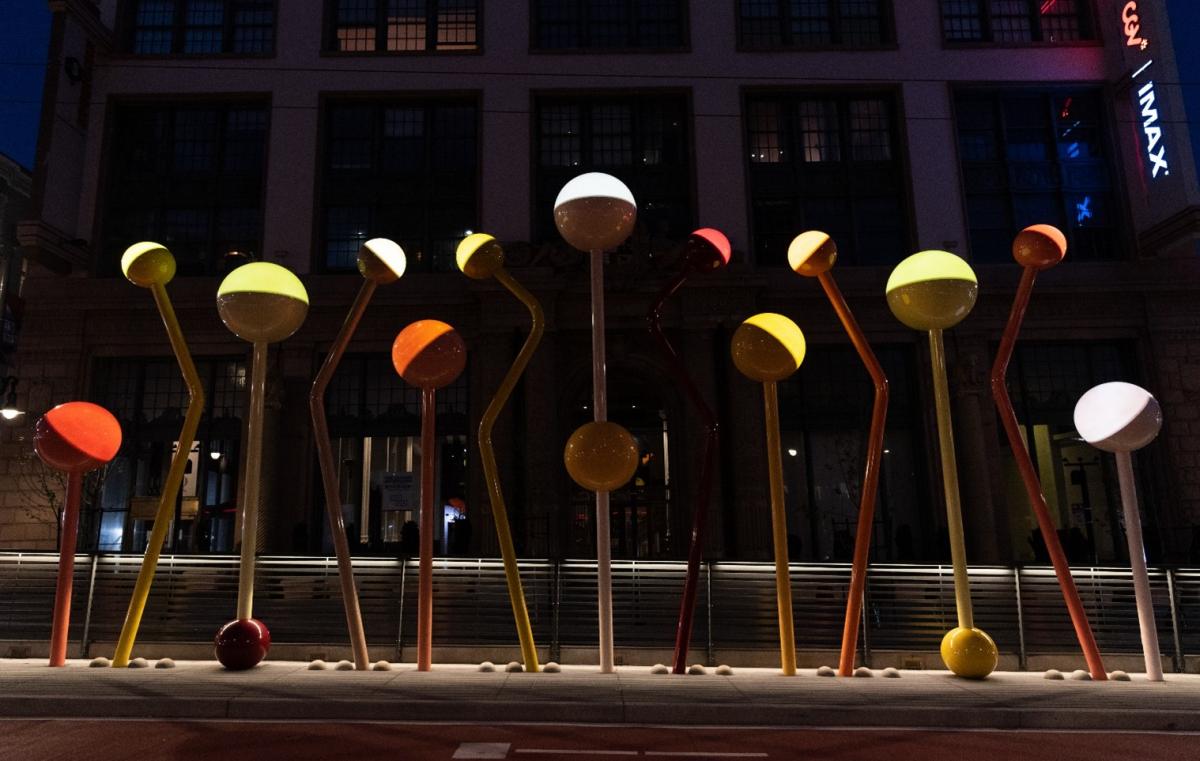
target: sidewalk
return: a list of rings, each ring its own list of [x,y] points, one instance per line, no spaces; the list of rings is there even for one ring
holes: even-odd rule
[[[601,675],[592,667],[564,667],[562,673],[484,673],[465,665],[435,666],[434,672],[418,673],[412,664],[395,665],[391,671],[309,671],[305,662],[266,662],[249,672],[229,673],[212,661],[183,661],[172,669],[132,669],[88,668],[85,661],[70,661],[67,667],[52,670],[41,660],[0,660],[0,718],[98,718],[111,717],[184,719],[426,721],[725,726],[824,727],[828,726],[1029,729],[1200,731],[1200,675],[1169,675],[1165,683],[1148,683],[1137,673],[1131,682],[1051,681],[1039,674],[1000,672],[981,682],[958,679],[945,672],[903,671],[900,678],[819,678],[812,669],[787,679],[768,669],[735,669],[734,675],[652,675],[646,667],[621,667],[616,674]]]

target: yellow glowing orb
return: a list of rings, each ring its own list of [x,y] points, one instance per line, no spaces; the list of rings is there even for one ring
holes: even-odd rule
[[[907,326],[920,330],[946,329],[954,326],[967,316],[975,304],[978,292],[978,284],[973,270],[963,259],[949,252],[937,250],[928,250],[910,256],[897,265],[889,278],[886,288],[888,305],[896,317]]]
[[[247,341],[267,343],[281,341],[291,336],[302,325],[308,310],[308,298],[306,290],[297,276],[282,266],[266,262],[252,262],[236,269],[226,276],[218,290],[217,305],[220,318],[232,332]]]
[[[792,240],[788,250],[788,261],[791,268],[798,274],[808,277],[816,277],[830,270],[837,259],[837,248],[835,243],[827,233],[814,230],[804,232]]]
[[[759,382],[780,381],[792,375],[802,364],[806,351],[806,341],[800,328],[790,318],[774,313],[759,313],[745,320],[734,333],[731,344],[733,362],[744,375]]]
[[[492,277],[504,264],[504,253],[502,248],[493,236],[483,233],[475,233],[464,238],[459,244],[456,251],[456,259],[459,269],[470,278],[483,280]]]
[[[941,656],[948,669],[958,676],[966,678],[983,679],[995,670],[998,662],[998,649],[990,636],[980,629],[957,627],[946,633],[941,644]]]
[[[166,247],[154,242],[144,241],[135,244],[126,249],[121,260],[122,272],[131,282],[141,287],[150,287],[154,285],[165,285],[174,277],[176,270],[176,263],[172,254]]]
[[[373,238],[364,242],[360,249],[357,260],[357,266],[363,277],[380,285],[385,285],[396,281],[402,277],[406,269],[406,254],[398,243],[386,238]]]
[[[564,451],[564,463],[571,478],[583,488],[598,492],[612,491],[625,485],[633,476],[637,468],[639,452],[635,439],[624,427],[611,421],[587,423],[576,430],[569,439]]]

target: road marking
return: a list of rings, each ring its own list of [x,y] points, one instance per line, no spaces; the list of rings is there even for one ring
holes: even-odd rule
[[[511,743],[481,743],[465,742],[460,744],[452,757],[454,759],[506,759]]]
[[[618,750],[598,750],[576,749],[516,749],[514,753],[526,754],[588,755],[625,756],[637,756],[640,751]]]
[[[764,752],[707,752],[685,751],[644,751],[645,756],[672,757],[692,757],[715,758],[764,758],[769,756]]]

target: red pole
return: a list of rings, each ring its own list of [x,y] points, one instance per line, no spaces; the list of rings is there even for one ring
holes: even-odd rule
[[[70,614],[75,551],[76,547],[82,485],[82,471],[69,471],[61,535],[60,554],[56,587],[50,650],[49,665],[53,667],[65,665]]]
[[[434,546],[434,473],[436,457],[435,450],[435,426],[436,414],[435,391],[433,387],[424,387],[421,396],[422,411],[420,494],[420,519],[419,523],[420,543],[418,609],[417,656],[419,671],[430,671],[432,663],[432,558]]]

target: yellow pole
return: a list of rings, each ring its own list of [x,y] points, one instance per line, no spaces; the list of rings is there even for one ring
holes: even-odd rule
[[[531,330],[517,357],[482,416],[479,428],[479,446],[506,577],[507,585],[521,647],[524,664],[527,671],[539,672],[537,653],[523,591],[492,442],[492,432],[497,418],[541,340],[544,330],[544,316],[541,306],[535,298],[502,267],[493,274],[497,280],[525,305],[531,316]]]
[[[160,498],[152,530],[113,658],[113,667],[127,667],[155,574],[158,561],[182,482],[189,455],[205,405],[204,390],[164,285],[156,282],[150,287],[189,392],[189,403],[179,437],[177,450],[172,459]]]
[[[775,567],[778,618],[781,653],[781,669],[784,675],[793,676],[796,672],[795,642],[789,569],[785,504],[783,492],[782,462],[776,382],[768,381],[763,383],[767,442],[767,451]]]
[[[951,416],[944,348],[941,329],[932,329],[929,334],[938,434],[947,516],[947,524],[952,558],[956,604],[959,627],[966,629],[974,628],[973,613],[966,559],[964,535]]]

